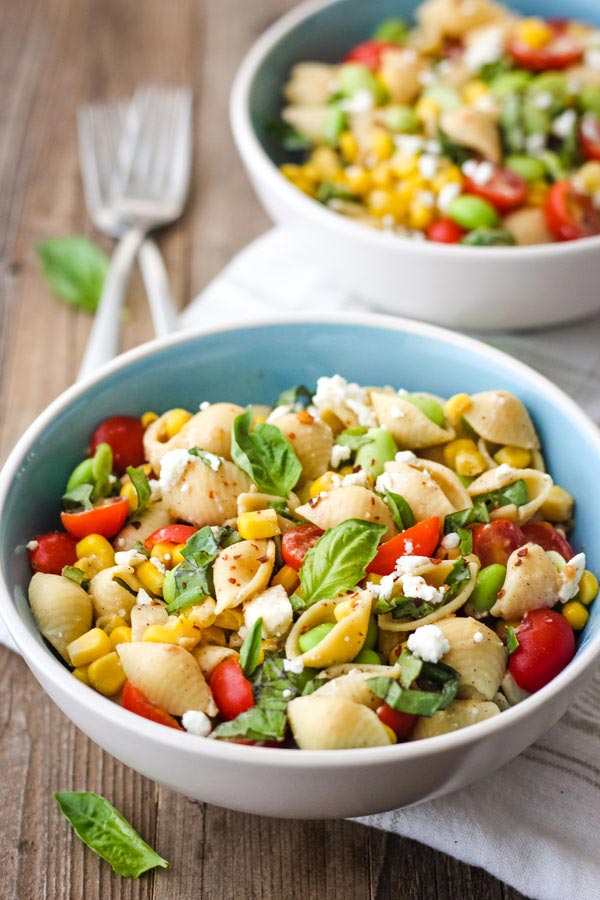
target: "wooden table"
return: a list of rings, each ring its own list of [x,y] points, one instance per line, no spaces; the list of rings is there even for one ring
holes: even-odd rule
[[[269,226],[268,220],[255,199],[233,146],[227,119],[227,99],[233,73],[247,47],[294,0],[5,0],[0,6],[0,456],[4,458],[24,428],[73,380],[92,320],[85,314],[74,312],[53,298],[41,278],[35,252],[36,242],[51,236],[94,233],[84,207],[78,168],[75,113],[80,103],[127,95],[142,80],[193,85],[196,100],[194,181],[186,215],[159,239],[181,307],[200,291],[235,253]],[[0,653],[0,753],[2,824],[0,828],[0,896],[4,899],[103,900],[114,898],[277,900],[293,898],[428,900],[515,900],[519,895],[480,870],[465,866],[420,844],[346,822],[297,822],[263,819],[197,803],[162,788],[119,764],[76,730],[41,690],[20,658],[3,649]],[[63,789],[92,789],[108,797],[172,864],[172,869],[134,881],[122,880],[75,838],[58,813],[51,792]],[[124,327],[124,345],[128,348],[152,336],[145,298],[137,274],[130,292],[131,317]]]

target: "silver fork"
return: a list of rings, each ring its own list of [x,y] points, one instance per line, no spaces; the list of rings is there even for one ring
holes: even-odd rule
[[[86,205],[94,223],[103,233],[122,238],[114,253],[78,377],[83,378],[118,352],[121,309],[133,263],[138,252],[156,333],[160,335],[175,330],[176,312],[163,259],[155,244],[145,237],[150,230],[174,221],[182,212],[187,194],[191,164],[191,91],[184,89],[143,88],[138,91],[131,103],[94,105],[83,108],[79,114],[79,144]]]

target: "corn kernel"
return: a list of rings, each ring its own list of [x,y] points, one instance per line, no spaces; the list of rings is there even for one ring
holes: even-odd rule
[[[382,723],[385,730],[390,740],[390,742],[395,744],[397,741],[397,736],[393,729],[387,725],[383,723]]]
[[[532,206],[540,206],[544,205],[549,190],[549,186],[546,182],[540,181],[531,182],[528,192],[527,203]]]
[[[600,191],[600,161],[589,161],[582,166],[577,173],[576,178],[577,187],[585,193],[590,195],[594,195]]]
[[[390,162],[390,169],[398,178],[406,178],[412,175],[416,175],[419,171],[418,166],[418,157],[415,155],[403,153],[399,153],[394,156]]]
[[[271,584],[274,585],[281,585],[288,595],[292,594],[296,589],[300,583],[297,571],[289,565],[284,565],[272,579]]]
[[[184,647],[184,649],[190,650],[198,644],[202,637],[202,631],[198,625],[185,615],[179,616],[178,627],[180,634],[178,645]]]
[[[96,627],[100,628],[110,636],[114,630],[127,625],[126,621],[123,617],[113,614],[107,614],[97,618],[95,623]]]
[[[351,600],[346,600],[340,602],[336,604],[333,611],[336,621],[340,621],[345,618],[353,612],[355,608]]]
[[[494,454],[494,459],[499,465],[504,464],[520,469],[529,467],[531,460],[531,453],[526,449],[507,445],[503,447]]]
[[[147,411],[142,415],[140,420],[143,427],[145,429],[151,424],[158,419],[158,415],[152,411]]]
[[[318,166],[309,160],[309,161],[304,164],[303,170],[305,177],[309,179],[312,183],[319,182],[321,178]]]
[[[243,614],[240,610],[234,609],[226,609],[217,616],[214,623],[217,626],[224,629],[238,631],[240,627],[244,624],[244,619]]]
[[[474,441],[470,439],[459,438],[444,445],[443,452],[444,463],[454,470],[457,456],[460,453],[470,453],[472,454],[477,452],[477,447]]]
[[[518,39],[532,49],[540,49],[547,46],[553,39],[554,33],[549,25],[540,18],[525,18],[518,23],[515,30],[516,35]]]
[[[323,409],[319,414],[322,421],[323,422],[330,427],[334,435],[336,435],[346,428],[343,422],[332,409]]]
[[[467,104],[473,104],[482,97],[489,93],[489,87],[483,82],[479,80],[474,80],[467,83],[463,89],[463,98]]]
[[[186,609],[186,616],[189,621],[200,628],[205,629],[213,625],[216,618],[215,612],[216,606],[215,600],[211,597],[207,597],[200,603],[194,605]]]
[[[133,512],[137,509],[138,503],[138,497],[134,485],[130,481],[124,483],[121,488],[119,493],[121,497],[127,497],[129,508],[129,513]]]
[[[589,570],[586,569],[582,574],[579,584],[579,591],[574,599],[585,605],[588,605],[594,601],[600,589],[598,580],[594,574]]]
[[[281,173],[293,184],[305,193],[310,194],[314,193],[315,183],[314,179],[309,178],[308,174],[304,171],[304,167],[296,164],[285,164],[280,167]]]
[[[364,167],[355,165],[349,165],[345,171],[346,181],[354,194],[362,195],[366,193],[372,188],[373,184],[371,173],[367,171]]]
[[[119,626],[113,629],[110,634],[110,640],[113,650],[115,650],[118,644],[131,642],[132,638],[132,629],[124,624],[123,626]]]
[[[313,164],[320,180],[336,180],[340,169],[340,160],[336,152],[331,147],[320,146],[313,151],[310,158],[311,163]]]
[[[180,408],[176,408],[168,412],[163,423],[164,432],[168,439],[170,439],[180,432],[183,427],[192,417],[188,411]]]
[[[161,595],[162,591],[165,575],[158,570],[153,563],[148,560],[140,564],[136,570],[136,574],[144,589],[155,595]]]
[[[181,637],[183,637],[183,631],[176,617],[170,617],[170,620],[164,625],[150,625],[145,630],[142,639],[145,642],[150,642],[174,644],[178,644]]]
[[[76,668],[90,663],[111,652],[112,647],[108,636],[105,631],[99,628],[93,628],[74,640],[67,647],[67,651],[72,665]]]
[[[354,473],[354,469],[351,465],[347,464],[347,465],[341,467],[338,471],[339,475],[341,476],[345,476]]]
[[[453,163],[448,165],[440,165],[438,171],[430,182],[431,189],[437,194],[448,184],[455,184],[462,185],[463,179],[460,169]]]
[[[378,188],[391,188],[394,182],[394,175],[391,169],[389,161],[384,161],[377,164],[372,170],[371,175],[373,185]]]
[[[430,134],[434,132],[441,114],[441,108],[437,102],[431,98],[427,97],[423,97],[417,103],[415,107],[415,111],[426,132]]]
[[[455,470],[458,476],[474,477],[480,474],[486,470],[487,464],[482,454],[477,449],[474,453],[470,452],[459,451],[456,456],[455,465]]]
[[[550,522],[565,522],[571,519],[573,514],[574,502],[573,496],[563,488],[558,485],[553,485],[548,494],[541,507],[542,516]]]
[[[71,674],[74,676],[84,684],[88,685],[90,684],[88,676],[88,666],[82,666],[77,667],[73,669]]]
[[[434,214],[433,208],[424,204],[417,199],[413,199],[410,205],[409,212],[409,223],[411,228],[422,231],[429,227],[433,222]]]
[[[255,540],[273,537],[281,533],[277,518],[277,513],[273,508],[243,513],[238,516],[237,525],[238,530],[241,537],[247,540]]]
[[[173,557],[173,549],[175,545],[172,542],[163,541],[153,544],[151,554],[153,558],[157,558],[166,568],[171,568],[174,566]]]
[[[359,155],[359,145],[357,140],[352,131],[346,130],[339,135],[339,145],[342,156],[349,163],[354,163]]]
[[[562,614],[573,629],[575,631],[579,631],[584,628],[589,618],[589,613],[584,604],[577,600],[571,600],[564,605],[562,609]]]
[[[395,148],[394,142],[390,134],[384,128],[374,128],[369,137],[369,149],[378,162],[388,159],[392,156]]]
[[[453,425],[457,424],[472,405],[472,401],[469,395],[465,393],[459,393],[449,398],[444,406],[444,413],[446,417]]]
[[[264,647],[262,645],[257,658],[257,665],[261,665],[264,661],[265,657]]]
[[[79,560],[75,563],[74,567],[80,569],[88,580],[92,578],[101,571],[104,567],[100,558],[96,556],[92,556],[88,557],[85,557]]]
[[[311,498],[315,498],[321,493],[330,491],[340,484],[340,474],[332,471],[327,471],[312,482],[310,488],[309,493]]]
[[[80,540],[76,546],[76,553],[78,560],[88,557],[95,556],[102,562],[102,567],[107,568],[114,565],[114,549],[107,539],[101,535],[97,534],[90,534]]]
[[[91,663],[88,668],[88,676],[90,685],[99,692],[108,697],[112,696],[122,689],[126,681],[126,677],[117,653],[113,651]]]
[[[376,573],[369,573],[369,576],[368,580],[373,584],[380,584],[382,576]]]

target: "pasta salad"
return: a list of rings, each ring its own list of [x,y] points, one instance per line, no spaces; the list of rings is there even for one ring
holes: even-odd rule
[[[567,540],[573,521],[573,497],[547,474],[538,436],[523,402],[503,389],[455,395],[446,400],[428,393],[360,386],[336,375],[319,377],[314,393],[301,386],[286,391],[272,407],[203,402],[195,414],[180,408],[135,417],[116,415],[102,422],[91,437],[89,455],[72,471],[62,499],[61,530],[36,536],[27,544],[32,569],[29,603],[40,632],[77,679],[135,713],[169,727],[220,740],[305,749],[332,749],[380,746],[446,733],[492,717],[548,684],[575,655],[575,633],[584,628],[599,582]]]
[[[284,88],[285,104],[279,120],[272,127],[273,137],[290,153],[280,172],[300,190],[341,214],[374,227],[417,239],[476,246],[532,245],[600,235],[600,29],[576,21],[525,17],[490,0],[426,0],[416,10],[414,28],[400,19],[388,19],[336,64],[306,60],[295,65]]]

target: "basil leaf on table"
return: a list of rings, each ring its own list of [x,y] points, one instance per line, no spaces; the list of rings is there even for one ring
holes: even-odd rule
[[[72,306],[92,313],[96,311],[108,269],[109,259],[101,249],[82,235],[46,240],[37,245],[37,251],[41,261],[44,274],[53,292],[60,298]]]
[[[335,597],[343,591],[352,589],[366,576],[366,568],[376,555],[379,541],[386,530],[386,526],[358,519],[349,519],[327,530],[306,554],[299,574],[305,605],[309,606],[322,599]]]
[[[252,412],[248,409],[245,413],[238,415],[232,425],[232,459],[256,484],[261,492],[287,497],[298,481],[302,472],[302,466],[291,445],[275,425],[259,422],[251,432]]]
[[[386,488],[385,493],[393,520],[396,525],[401,532],[415,525],[416,521],[412,509],[404,497],[391,491]]]
[[[239,661],[244,675],[248,678],[253,674],[257,666],[261,650],[262,631],[263,619],[259,617],[248,632],[241,647]]]
[[[133,513],[137,518],[146,508],[151,496],[151,490],[147,476],[142,466],[137,467],[128,466],[126,471],[135,490],[137,496],[138,504]]]
[[[104,797],[92,792],[56,792],[54,796],[61,811],[80,839],[94,852],[110,864],[115,872],[124,877],[137,878],[147,870],[157,867],[168,868],[170,863],[153,850],[140,836],[120,813]]]

